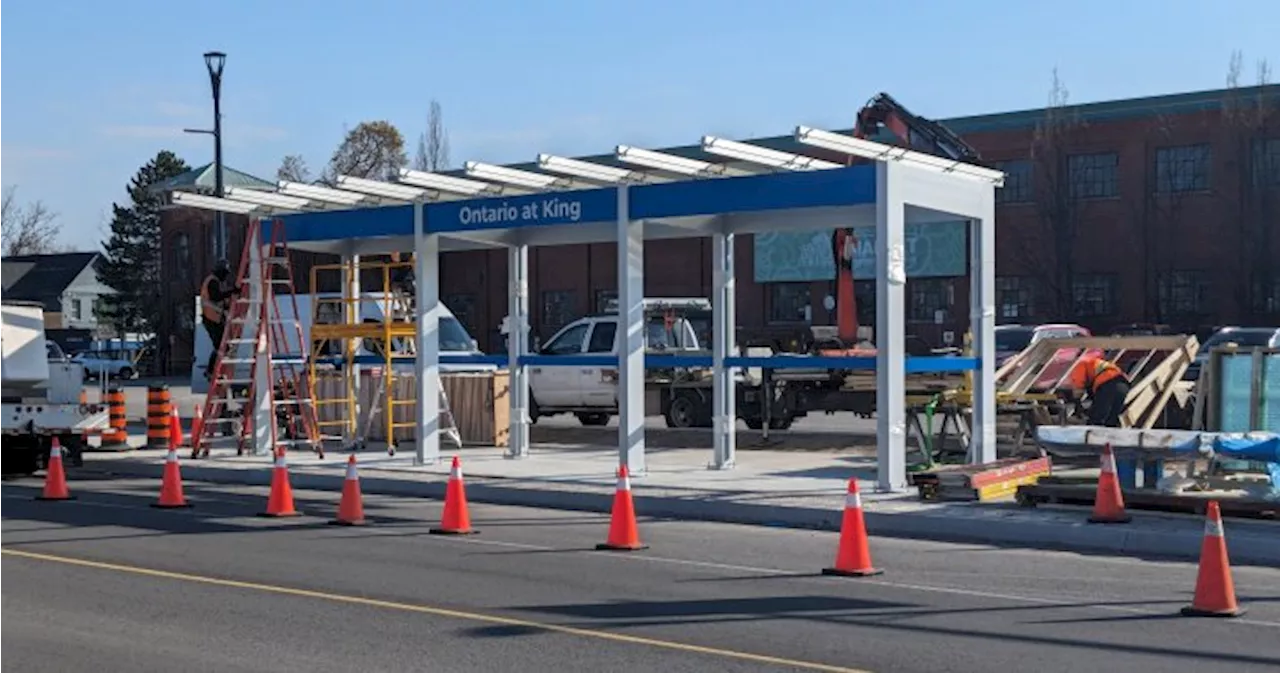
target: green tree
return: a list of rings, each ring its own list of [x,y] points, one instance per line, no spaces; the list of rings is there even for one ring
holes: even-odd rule
[[[103,298],[99,319],[115,328],[117,334],[137,333],[150,334],[155,332],[160,323],[161,309],[160,255],[161,251],[160,210],[164,202],[162,195],[151,188],[158,183],[188,171],[188,164],[168,150],[160,152],[137,172],[128,185],[129,205],[114,204],[110,238],[103,245],[105,258],[99,270],[99,278],[115,292]]]

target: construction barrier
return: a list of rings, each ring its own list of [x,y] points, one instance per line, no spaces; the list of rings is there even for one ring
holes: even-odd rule
[[[125,394],[121,388],[115,387],[108,390],[106,394],[106,399],[109,415],[109,428],[102,433],[100,448],[107,450],[126,450],[130,448],[128,442]]]
[[[150,385],[147,392],[147,448],[166,450],[170,447],[170,434],[172,405],[170,392],[166,384]]]

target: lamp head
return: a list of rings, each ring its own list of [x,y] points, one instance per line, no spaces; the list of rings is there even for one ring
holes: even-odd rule
[[[216,77],[221,75],[225,64],[226,54],[218,51],[210,51],[203,54],[210,75]]]

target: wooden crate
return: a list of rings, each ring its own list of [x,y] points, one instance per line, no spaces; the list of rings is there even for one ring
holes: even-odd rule
[[[464,444],[506,447],[509,442],[509,374],[505,369],[494,372],[444,373],[441,378],[455,420]],[[376,369],[362,372],[359,402],[362,411],[357,430],[369,428],[366,441],[386,442],[385,401],[381,401],[370,426],[366,417],[373,404],[373,397],[381,384],[381,372]],[[410,400],[416,398],[415,375],[398,373],[394,382],[394,400]],[[318,397],[322,399],[341,397],[344,383],[340,377],[322,377],[317,382]],[[396,405],[394,414],[397,423],[411,423],[415,417],[417,404]],[[317,409],[321,420],[341,418],[347,412],[344,405],[323,405]],[[395,429],[395,439],[401,442],[415,440],[415,430],[410,426]],[[329,426],[325,432],[336,432],[336,426]]]

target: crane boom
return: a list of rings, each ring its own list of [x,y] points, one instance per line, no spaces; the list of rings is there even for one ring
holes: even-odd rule
[[[980,153],[972,146],[941,124],[913,114],[888,94],[882,92],[873,97],[857,114],[853,137],[865,139],[878,136],[883,128],[909,148],[962,162],[982,165]],[[853,264],[857,242],[852,227],[834,230],[832,237],[832,253],[836,268],[836,293],[837,331],[839,339],[848,349],[856,345],[858,328],[857,305],[854,289]]]

